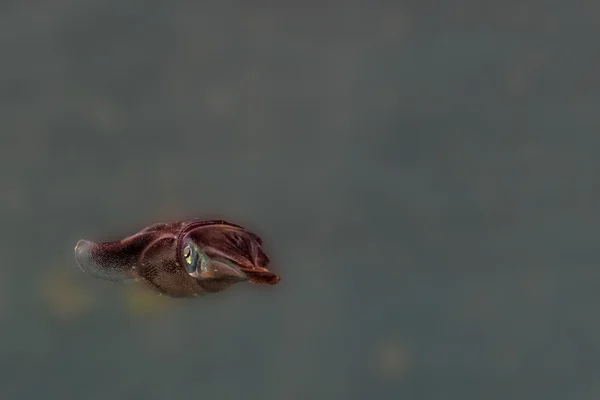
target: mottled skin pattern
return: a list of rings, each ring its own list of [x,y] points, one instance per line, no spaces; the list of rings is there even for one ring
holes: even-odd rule
[[[262,284],[277,284],[280,278],[268,270],[269,259],[262,249],[262,241],[256,234],[246,231],[243,227],[220,220],[203,221],[194,219],[172,223],[160,223],[145,228],[139,232],[120,241],[99,243],[82,240],[78,242],[75,248],[75,257],[80,268],[93,276],[115,282],[134,281],[161,294],[173,297],[190,297],[212,292],[219,292],[238,282],[245,281]],[[198,251],[199,259],[196,270],[192,270],[192,263],[187,261],[184,249],[191,244]]]

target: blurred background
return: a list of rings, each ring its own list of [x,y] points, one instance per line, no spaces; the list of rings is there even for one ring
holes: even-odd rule
[[[599,269],[597,264],[600,187],[597,182],[600,117],[600,55],[598,45],[600,6],[594,1],[546,2],[415,1],[377,2],[223,1],[217,2],[84,0],[4,1],[0,4],[0,355],[0,399],[418,399],[600,399]],[[169,300],[132,286],[117,285],[84,275],[74,262],[73,248],[78,239],[117,240],[153,223],[191,216],[228,219],[261,235],[281,283],[274,287],[240,284],[223,293],[196,300]]]

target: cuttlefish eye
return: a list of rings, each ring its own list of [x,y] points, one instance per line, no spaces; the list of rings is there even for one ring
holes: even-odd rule
[[[199,257],[198,251],[189,243],[184,246],[183,255],[185,262],[187,270],[190,274],[197,270]]]

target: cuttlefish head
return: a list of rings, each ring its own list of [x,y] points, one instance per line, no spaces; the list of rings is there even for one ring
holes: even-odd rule
[[[209,291],[218,291],[234,283],[242,281],[249,281],[253,283],[274,285],[278,283],[280,278],[268,269],[269,259],[262,248],[262,240],[256,235],[251,233],[236,225],[226,224],[196,225],[192,224],[179,235],[177,248],[179,261],[186,269],[188,274],[198,280],[199,284]]]

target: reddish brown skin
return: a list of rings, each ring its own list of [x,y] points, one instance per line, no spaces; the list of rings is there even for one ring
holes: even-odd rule
[[[253,283],[275,285],[281,279],[268,269],[270,260],[263,250],[261,238],[240,226],[221,220],[200,220],[194,219],[170,223],[163,223],[150,226],[120,241],[97,243],[86,241],[80,241],[75,248],[76,259],[81,269],[94,276],[116,282],[135,281],[152,290],[171,297],[188,297],[221,291],[238,282],[249,281]],[[242,273],[243,278],[227,275],[201,279],[191,276],[183,265],[183,238],[191,239],[208,257],[224,259],[234,264]]]

